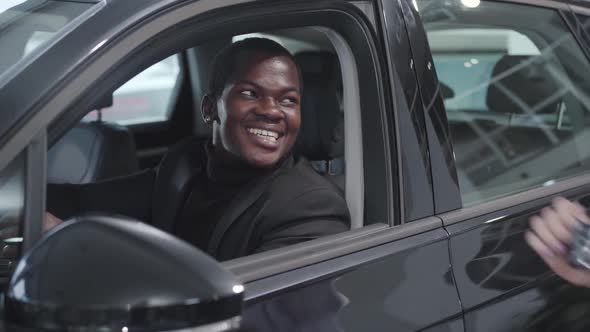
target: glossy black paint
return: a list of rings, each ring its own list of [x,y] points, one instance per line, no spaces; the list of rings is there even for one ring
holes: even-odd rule
[[[590,289],[576,287],[556,277],[533,251],[529,248],[524,239],[524,233],[528,228],[529,218],[551,202],[549,197],[446,226],[450,236],[450,245],[454,272],[465,315],[466,331],[554,331],[558,329],[566,331],[587,331],[590,327],[590,308],[586,305],[590,299]],[[587,192],[588,188],[580,188],[567,194],[574,198],[581,198],[583,203],[590,207],[589,197],[583,192]]]
[[[434,198],[435,213],[438,214],[457,209],[462,206],[452,144],[450,137],[447,119],[442,97],[440,93],[440,86],[435,70],[425,31],[422,25],[422,21],[411,0],[400,0],[400,2],[409,36],[412,53],[423,106],[426,126],[426,134],[428,138]]]
[[[5,311],[4,318],[8,323],[19,326],[59,331],[84,328],[139,331],[158,331],[188,328],[230,319],[241,315],[243,288],[234,276],[220,267],[217,262],[191,245],[151,226],[136,221],[104,216],[86,216],[65,223],[55,228],[24,255],[16,267],[5,296]]]
[[[381,1],[380,6],[388,58],[391,65],[389,71],[394,101],[394,107],[393,111],[398,135],[397,139],[399,150],[398,158],[401,162],[401,185],[403,189],[400,193],[403,204],[403,223],[432,215],[434,210],[431,169],[422,105],[417,84],[408,36],[402,12],[395,1]]]
[[[247,284],[247,302],[244,314],[244,325],[254,331],[416,331],[421,330],[458,332],[463,330],[460,306],[450,270],[450,263],[447,248],[447,233],[439,228],[431,231],[415,235],[390,243],[287,273]],[[283,285],[282,289],[257,297],[249,297],[248,291],[257,291],[273,284]]]

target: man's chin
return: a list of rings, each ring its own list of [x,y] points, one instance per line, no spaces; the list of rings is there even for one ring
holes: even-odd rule
[[[278,156],[273,155],[267,156],[269,155],[263,156],[265,155],[257,155],[251,157],[247,159],[247,163],[251,166],[257,168],[272,168],[276,166],[280,159]]]

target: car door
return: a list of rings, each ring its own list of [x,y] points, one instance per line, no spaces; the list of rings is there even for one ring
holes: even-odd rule
[[[338,330],[353,331],[463,331],[461,308],[451,267],[447,234],[440,219],[432,216],[434,212],[429,161],[422,108],[405,26],[398,21],[385,24],[392,16],[404,18],[396,3],[361,1],[304,1],[261,4],[255,1],[227,2],[202,0],[185,2],[160,2],[144,3],[141,12],[128,2],[109,2],[80,29],[65,37],[47,54],[54,57],[78,42],[81,49],[46,69],[59,83],[44,92],[44,103],[30,105],[24,125],[3,140],[1,161],[16,157],[13,152],[34,141],[36,132],[47,133],[51,141],[79,121],[97,100],[152,64],[170,55],[211,39],[214,33],[227,35],[299,27],[319,27],[333,43],[342,66],[344,102],[346,126],[346,160],[348,173],[346,192],[352,217],[352,231],[223,263],[245,283],[247,300],[244,321],[246,327],[264,331]],[[32,230],[40,231],[43,208],[38,207]],[[97,36],[89,27],[100,22],[109,26]],[[22,73],[18,82],[30,81],[32,73]],[[53,62],[42,58],[35,68]],[[36,183],[39,195],[44,196],[43,185]],[[9,88],[16,89],[20,86],[15,81]],[[24,239],[37,239],[38,233]],[[42,149],[47,148],[47,141],[42,141]]]
[[[588,290],[571,285],[558,278],[527,245],[524,238],[530,216],[541,213],[556,195],[576,199],[588,207],[588,147],[587,88],[585,82],[590,66],[586,57],[566,20],[568,6],[558,3],[470,1],[443,2],[417,1],[417,11],[423,26],[422,47],[428,47],[431,53],[425,62],[433,64],[437,74],[424,83],[440,87],[440,93],[431,96],[433,105],[444,103],[444,107],[427,110],[431,120],[447,131],[452,142],[454,158],[446,165],[433,163],[434,183],[456,179],[459,189],[455,197],[456,207],[436,204],[436,210],[450,236],[451,259],[464,313],[466,331],[550,331],[554,330],[583,331],[589,328],[587,303],[590,295]],[[430,150],[446,151],[446,146],[431,140]],[[450,201],[435,191],[435,201]],[[424,46],[423,39],[428,39],[428,46]]]

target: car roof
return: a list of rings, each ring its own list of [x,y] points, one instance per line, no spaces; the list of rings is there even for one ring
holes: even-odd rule
[[[101,1],[85,0],[53,0],[57,2],[73,2],[90,4],[89,9],[59,31],[59,36],[37,54],[28,57],[26,61],[21,61],[9,69],[9,75],[0,75],[0,98],[3,102],[3,110],[0,114],[0,149],[4,147],[9,138],[26,122],[35,106],[43,103],[42,96],[51,96],[51,91],[55,91],[67,75],[72,74],[79,64],[105,48],[105,44],[123,31],[131,29],[137,21],[146,19],[155,13],[174,6],[183,0],[105,0]]]

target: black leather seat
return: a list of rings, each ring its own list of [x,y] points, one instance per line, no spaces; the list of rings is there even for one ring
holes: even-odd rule
[[[325,52],[304,52],[296,55],[296,60],[301,70],[303,78],[303,96],[301,110],[302,123],[296,148],[296,153],[305,157],[310,161],[315,170],[337,185],[340,189],[344,190],[345,184],[344,139],[344,116],[341,104],[342,99],[339,61],[336,54]]]
[[[50,148],[48,152],[48,165],[47,169],[48,183],[59,184],[65,183],[80,184],[101,181],[109,178],[131,174],[137,172],[139,168],[134,138],[127,128],[113,124],[101,122],[81,123],[74,127]]]
[[[544,60],[539,56],[521,56],[505,55],[495,65],[492,72],[492,78],[498,79],[489,85],[486,101],[489,110],[495,112],[517,114],[545,114],[557,113],[561,101],[560,97],[547,103],[547,99],[559,90],[559,86],[548,71]]]
[[[489,86],[487,97],[487,105],[491,111],[508,115],[508,123],[504,124],[501,132],[496,135],[502,151],[510,158],[533,152],[541,152],[572,133],[567,130],[561,130],[556,123],[566,95],[556,95],[560,90],[559,84],[548,70],[546,61],[540,56],[513,56],[507,55],[500,59],[493,69],[492,77],[501,78]]]
[[[481,119],[477,119],[477,112],[470,113],[474,117],[467,122],[460,122],[450,125],[462,190],[469,187],[473,190],[480,185],[484,185],[512,167],[512,161],[516,162],[524,157],[541,153],[558,142],[571,136],[571,131],[558,129],[554,124],[565,97],[554,95],[560,90],[558,84],[548,70],[544,59],[538,56],[520,56],[506,55],[499,60],[494,67],[491,76],[492,81],[488,88],[486,100],[488,110]],[[469,174],[465,174],[464,170],[469,170]]]
[[[174,225],[180,216],[183,207],[192,192],[193,186],[199,175],[205,162],[204,155],[195,152],[203,149],[203,140],[196,137],[189,137],[172,146],[167,152],[160,164],[157,170],[157,175],[153,191],[154,195],[152,199],[151,224],[165,231],[171,232]]]

